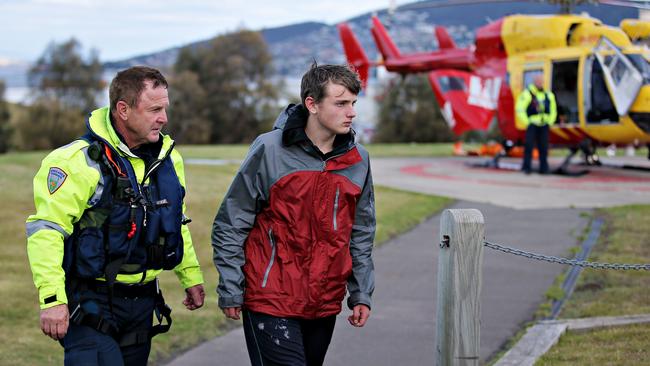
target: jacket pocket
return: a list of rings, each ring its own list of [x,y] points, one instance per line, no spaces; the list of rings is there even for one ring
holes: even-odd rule
[[[339,186],[337,186],[334,203],[333,210],[333,230],[336,231],[338,230],[338,226],[337,217],[339,206],[339,198],[340,190]]]
[[[271,253],[268,265],[267,266],[264,275],[261,287],[265,288],[267,283],[268,277],[275,260],[276,252],[276,245],[272,229],[269,229],[268,232],[269,241],[271,248]]]
[[[92,227],[88,227],[80,232],[76,249],[76,259],[75,264],[76,274],[82,278],[96,278],[101,276],[104,272],[105,261],[104,242],[104,236],[100,228]]]

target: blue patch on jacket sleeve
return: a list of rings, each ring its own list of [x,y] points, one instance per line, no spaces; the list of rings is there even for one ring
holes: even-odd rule
[[[56,192],[64,183],[68,175],[61,169],[57,167],[51,167],[48,174],[47,181],[47,185],[49,193],[52,194]]]

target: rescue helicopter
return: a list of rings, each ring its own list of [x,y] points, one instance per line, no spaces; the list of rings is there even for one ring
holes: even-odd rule
[[[370,61],[348,24],[342,23],[337,26],[348,62],[356,67],[365,86],[370,67],[383,66],[386,70],[403,75],[426,72],[443,116],[454,133],[458,135],[470,130],[488,130],[495,116],[503,137],[505,152],[512,146],[523,144],[525,137],[525,126],[516,118],[515,109],[516,98],[538,74],[543,75],[546,90],[552,90],[556,97],[559,118],[550,129],[550,145],[556,147],[568,147],[571,152],[558,170],[566,169],[572,157],[580,150],[584,153],[586,164],[600,164],[596,147],[610,145],[646,144],[650,148],[650,50],[631,41],[631,35],[623,30],[638,31],[639,27],[647,30],[649,23],[623,28],[604,25],[601,21],[586,15],[560,14],[556,15],[509,15],[476,29],[474,46],[458,48],[444,27],[436,26],[434,32],[439,48],[430,52],[402,54],[377,16],[371,16],[371,35],[383,60],[376,62]],[[497,157],[491,166],[499,166]]]

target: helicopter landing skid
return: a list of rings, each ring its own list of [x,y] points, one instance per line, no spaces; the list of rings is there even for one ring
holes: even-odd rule
[[[501,157],[506,155],[500,154],[491,159],[486,160],[482,162],[477,162],[467,163],[468,166],[480,168],[487,168],[514,171],[521,171],[521,164],[501,161]],[[582,176],[588,174],[590,171],[586,169],[575,171],[568,169],[569,161],[573,155],[569,156],[561,166],[550,171],[550,174],[574,177]]]
[[[633,165],[624,163],[608,162],[610,161],[606,162],[601,161],[599,165],[602,166],[612,168],[628,170],[633,170],[637,171],[650,172],[650,167],[646,166]],[[584,163],[583,163],[580,165],[588,165]]]

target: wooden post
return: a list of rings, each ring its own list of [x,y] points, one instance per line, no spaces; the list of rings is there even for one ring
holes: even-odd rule
[[[485,227],[483,215],[477,209],[452,209],[443,211],[441,216],[440,235],[440,248],[438,260],[436,330],[436,366],[479,365],[480,343],[480,304],[479,300],[482,280],[482,269],[483,247]]]

